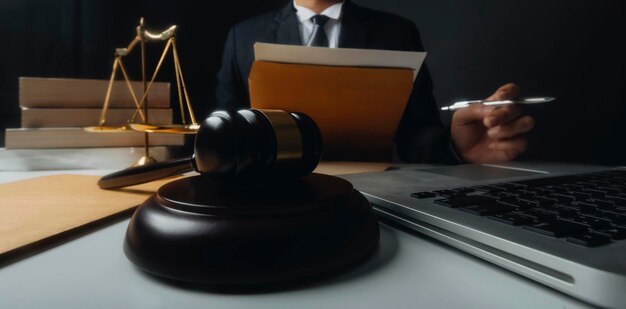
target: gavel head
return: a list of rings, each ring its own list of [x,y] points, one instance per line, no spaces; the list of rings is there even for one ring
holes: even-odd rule
[[[206,176],[208,180],[215,184],[236,183],[247,183],[275,178],[296,177],[304,176],[312,172],[319,162],[323,144],[320,130],[312,119],[307,115],[295,112],[291,113],[279,110],[266,110],[249,109],[236,111],[215,111],[204,120],[195,137],[194,158],[193,163],[196,170]]]

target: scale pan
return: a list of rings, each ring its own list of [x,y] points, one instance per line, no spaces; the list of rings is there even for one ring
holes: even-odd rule
[[[199,124],[193,124],[179,125],[175,124],[165,125],[152,124],[134,123],[128,123],[130,128],[135,131],[153,133],[162,133],[185,134],[195,134],[198,130],[200,126]]]
[[[125,126],[114,127],[112,126],[90,126],[88,127],[84,127],[83,129],[88,132],[101,133],[121,133],[127,131],[127,127]]]

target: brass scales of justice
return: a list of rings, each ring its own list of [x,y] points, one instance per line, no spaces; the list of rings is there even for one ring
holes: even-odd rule
[[[105,98],[97,126],[84,127],[85,131],[101,133],[116,133],[131,130],[145,133],[144,145],[145,155],[134,165],[145,165],[157,161],[149,155],[149,133],[195,134],[199,127],[195,117],[182,71],[177,50],[175,36],[176,24],[161,33],[153,33],[145,29],[142,17],[136,29],[136,37],[124,48],[116,48],[115,53],[115,58]],[[180,107],[182,124],[149,124],[148,109],[148,94],[170,49],[171,49],[176,79],[178,99]],[[124,126],[106,126],[107,113],[109,108],[109,103],[118,68],[122,73],[125,83],[134,102],[136,109],[132,116]],[[143,86],[143,93],[139,101],[133,88],[122,60],[132,51],[137,44],[140,44],[141,60],[141,70]],[[146,67],[145,46],[146,42],[166,42],[163,51],[149,82],[146,78]],[[138,115],[142,122],[136,121]]]

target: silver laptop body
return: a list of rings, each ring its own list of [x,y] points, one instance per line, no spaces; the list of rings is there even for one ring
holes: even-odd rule
[[[583,174],[612,169],[608,167],[569,164],[539,163],[512,163],[504,165],[472,165],[425,167],[405,167],[391,171],[341,176],[349,181],[367,197],[381,217],[434,238],[445,243],[591,304],[607,307],[626,308],[626,239],[595,247],[589,247],[568,241],[566,237],[555,237],[543,235],[520,226],[505,224],[487,216],[479,215],[440,205],[434,201],[444,198],[440,196],[425,198],[411,197],[412,193],[426,192],[512,182],[574,174]],[[486,193],[478,191],[468,195],[481,195]]]

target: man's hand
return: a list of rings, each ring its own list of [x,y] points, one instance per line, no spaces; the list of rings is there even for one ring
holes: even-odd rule
[[[522,135],[533,128],[534,124],[533,118],[522,114],[520,108],[514,104],[497,107],[491,107],[480,104],[474,104],[468,107],[460,109],[454,113],[451,125],[451,138],[458,153],[463,160],[474,163],[502,162],[511,160],[526,150],[528,140]],[[505,100],[515,98],[519,92],[519,87],[514,84],[505,84],[486,100]]]

